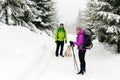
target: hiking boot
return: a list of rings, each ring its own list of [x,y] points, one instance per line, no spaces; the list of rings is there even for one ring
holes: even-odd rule
[[[59,56],[63,57],[65,56],[61,55]]]
[[[76,74],[79,74],[83,75],[85,73],[82,71],[81,71]]]
[[[58,54],[56,54],[56,57],[58,57]]]

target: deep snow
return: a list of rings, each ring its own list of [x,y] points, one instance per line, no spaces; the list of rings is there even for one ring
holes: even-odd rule
[[[76,75],[77,72],[74,68],[73,59],[73,57],[63,57],[65,58],[59,57],[55,57],[54,53],[55,51],[55,46],[56,46],[52,37],[47,36],[44,32],[41,32],[41,34],[32,32],[30,31],[26,28],[19,26],[8,26],[0,23],[0,80],[120,80],[120,75],[119,77],[120,71],[119,73],[120,61],[120,55],[116,54],[113,50],[115,48],[112,48],[108,47],[104,44],[99,43],[96,39],[93,43],[94,45],[92,49],[87,51],[86,56],[87,72],[84,74],[86,75]],[[75,35],[68,35],[68,40],[75,40]],[[76,46],[75,48],[75,52],[77,60],[78,60]],[[66,46],[69,44],[65,44],[65,48],[66,50]]]

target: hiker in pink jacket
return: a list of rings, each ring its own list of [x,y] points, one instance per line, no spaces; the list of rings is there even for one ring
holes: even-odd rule
[[[76,74],[82,74],[83,75],[85,71],[86,73],[86,68],[85,55],[86,50],[83,45],[84,45],[84,35],[85,31],[79,27],[77,27],[76,30],[77,35],[76,40],[76,42],[70,41],[70,45],[74,47],[75,44],[77,46],[79,51],[78,50],[78,55],[80,63],[80,68],[81,70]]]

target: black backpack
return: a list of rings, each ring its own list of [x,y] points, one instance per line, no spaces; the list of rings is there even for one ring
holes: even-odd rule
[[[87,49],[89,49],[93,47],[91,36],[85,33],[84,34],[84,46],[83,47]]]

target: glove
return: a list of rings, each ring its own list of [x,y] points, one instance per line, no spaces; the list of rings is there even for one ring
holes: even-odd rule
[[[65,43],[67,43],[67,40],[65,40]]]
[[[57,43],[57,41],[54,42]]]
[[[70,41],[70,46],[73,46],[74,48],[74,44],[73,41]]]

